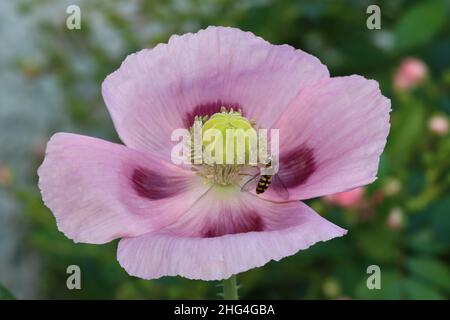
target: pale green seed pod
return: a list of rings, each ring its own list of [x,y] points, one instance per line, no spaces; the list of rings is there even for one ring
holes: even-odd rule
[[[241,115],[240,112],[223,112],[217,113],[212,116],[204,123],[202,128],[203,142],[203,148],[210,151],[211,155],[215,160],[214,163],[219,164],[245,164],[249,162],[250,152],[256,152],[257,137],[255,130],[249,120]]]

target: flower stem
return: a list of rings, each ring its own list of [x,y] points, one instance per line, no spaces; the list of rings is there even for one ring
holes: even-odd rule
[[[238,300],[238,291],[237,284],[236,275],[232,275],[229,279],[223,280],[223,298],[226,300]]]

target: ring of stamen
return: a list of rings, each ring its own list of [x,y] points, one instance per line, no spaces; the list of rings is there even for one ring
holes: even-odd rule
[[[252,130],[256,133],[255,129],[256,125],[254,120],[249,120],[243,116],[241,110],[226,109],[225,107],[221,107],[221,111],[210,116],[195,116],[195,121],[203,126],[201,133],[203,138],[208,130],[215,130],[222,135],[222,140],[219,145],[216,140],[210,141],[202,140],[201,149],[203,156],[206,149],[212,150],[212,155],[220,160],[212,163],[206,163],[196,164],[195,160],[194,143],[191,144],[191,160],[193,164],[192,169],[198,174],[210,182],[224,186],[237,183],[242,180],[242,176],[241,172],[247,168],[255,165],[251,165],[249,161],[249,156],[250,152],[255,152],[255,150],[250,150],[250,142],[240,135],[248,130]],[[244,138],[245,145],[244,150],[236,148],[237,140]],[[232,146],[232,163],[228,162],[227,154],[230,150],[230,146]],[[190,128],[191,136],[194,137],[194,125]],[[238,161],[239,155],[245,158],[244,163]],[[231,142],[230,137],[233,139]]]

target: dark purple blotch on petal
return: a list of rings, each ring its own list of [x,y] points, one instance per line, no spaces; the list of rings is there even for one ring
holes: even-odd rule
[[[186,114],[184,118],[184,123],[187,129],[193,125],[196,116],[211,116],[216,113],[220,112],[221,107],[224,107],[228,109],[234,108],[232,109],[237,110],[241,108],[239,104],[237,103],[226,102],[219,100],[215,101],[217,102],[212,102],[200,104],[195,106],[191,111]]]
[[[175,177],[162,176],[154,171],[145,168],[139,167],[134,169],[132,173],[131,180],[133,188],[139,196],[153,200],[158,200],[173,196],[183,191],[186,187],[185,182]]]
[[[281,154],[280,159],[279,176],[283,183],[286,188],[293,188],[301,185],[305,183],[308,179],[315,171],[317,166],[315,161],[313,149],[306,146],[301,146],[292,150]]]
[[[255,212],[251,212],[243,213],[236,218],[231,215],[225,215],[218,219],[213,222],[209,221],[206,225],[207,225],[202,232],[203,237],[208,238],[217,237],[229,234],[245,233],[250,232],[259,231],[263,231],[265,226],[263,221],[261,217]]]

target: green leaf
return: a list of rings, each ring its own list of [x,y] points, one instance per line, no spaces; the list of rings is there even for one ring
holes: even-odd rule
[[[15,300],[15,298],[4,286],[0,284],[0,300]]]
[[[394,30],[396,41],[396,46],[397,50],[402,51],[425,43],[432,39],[445,25],[447,20],[447,9],[443,1],[439,0],[431,0],[433,1],[420,2],[411,8],[401,17]]]
[[[435,286],[445,290],[446,292],[450,292],[450,272],[445,264],[444,264],[439,261],[427,258],[410,258],[406,263],[407,267],[411,273]]]
[[[419,300],[441,300],[446,299],[441,293],[430,287],[424,284],[419,281],[412,279],[407,279],[402,282],[402,287],[408,299]]]
[[[419,230],[411,232],[412,234],[407,237],[405,242],[410,249],[420,254],[437,255],[441,254],[445,254],[448,250],[448,246],[441,242],[437,240],[436,235],[430,229],[426,228],[419,231]],[[423,222],[419,222],[421,227],[423,227]],[[416,217],[420,217],[417,214]]]
[[[448,210],[450,206],[450,199],[446,197],[446,199],[433,203],[427,210],[431,222],[431,226],[439,242],[446,245],[450,245],[450,216]]]
[[[367,288],[367,279],[369,275],[365,276],[358,284],[356,287],[355,298],[360,299],[370,300],[389,299],[401,299],[401,279],[398,273],[393,270],[388,270],[384,271],[382,268],[381,277],[381,289],[375,289],[371,290]]]
[[[414,158],[413,155],[417,150],[417,146],[423,134],[423,130],[426,121],[425,110],[424,106],[417,101],[412,100],[402,105],[397,109],[394,110],[392,120],[392,128],[390,136],[390,140],[387,147],[389,152],[389,159],[391,164],[397,168],[404,168],[408,162]]]
[[[374,224],[369,226],[362,226],[353,230],[353,235],[357,240],[357,244],[361,251],[365,253],[366,256],[380,263],[394,263],[399,255],[399,251],[398,240],[399,242],[398,234],[388,231],[387,228],[378,226]]]

